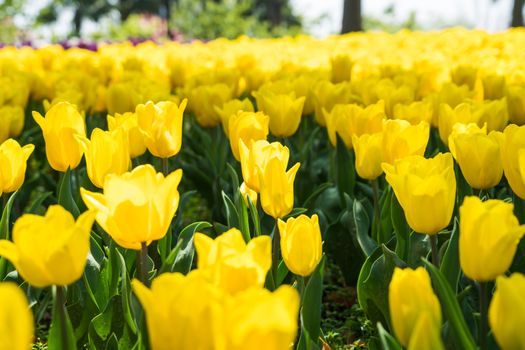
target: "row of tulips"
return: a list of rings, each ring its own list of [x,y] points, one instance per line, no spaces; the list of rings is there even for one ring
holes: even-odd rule
[[[322,328],[323,277],[327,257],[341,270],[346,283],[356,287],[359,304],[378,331],[367,343],[370,348],[394,349],[487,348],[525,349],[525,339],[519,329],[524,320],[525,247],[520,243],[525,231],[525,152],[525,84],[519,43],[525,40],[525,31],[517,30],[495,35],[456,29],[436,33],[360,34],[317,40],[304,37],[257,41],[249,39],[158,46],[153,44],[101,46],[97,52],[51,47],[39,49],[0,49],[1,105],[0,185],[5,198],[0,226],[0,276],[6,297],[1,299],[10,319],[9,348],[27,348],[34,338],[34,325],[44,326],[52,315],[47,340],[50,348],[198,348],[313,349],[330,346]],[[190,217],[187,204],[197,198],[205,213]],[[459,49],[450,41],[463,43]]]

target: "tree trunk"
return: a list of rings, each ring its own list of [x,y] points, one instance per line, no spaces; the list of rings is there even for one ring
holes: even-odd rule
[[[80,6],[75,10],[74,15],[73,21],[74,25],[74,35],[79,38],[80,38],[82,26],[83,18],[83,10]]]
[[[511,27],[520,27],[524,25],[523,12],[523,7],[525,3],[525,0],[514,0],[512,12]]]
[[[166,13],[166,25],[167,35],[170,40],[172,40],[174,36],[173,35],[171,28],[171,0],[164,0],[164,4]]]
[[[282,13],[284,5],[283,0],[267,0],[267,11],[268,19],[272,28],[278,26],[282,24]]]
[[[362,0],[344,0],[343,18],[342,23],[342,27],[341,34],[358,31],[362,31],[361,1]]]

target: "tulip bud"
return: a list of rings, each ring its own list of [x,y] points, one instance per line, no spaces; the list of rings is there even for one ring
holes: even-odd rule
[[[259,110],[263,112],[269,116],[269,129],[272,134],[277,137],[288,137],[293,135],[297,130],[300,124],[302,115],[302,111],[306,97],[295,97],[295,93],[287,94],[277,94],[260,92],[255,95]]]
[[[113,131],[119,128],[123,129],[127,135],[128,141],[128,145],[131,158],[135,158],[140,156],[144,154],[147,148],[145,142],[144,137],[139,128],[138,123],[138,118],[136,113],[127,112],[123,114],[115,114],[115,116],[107,115],[108,130]]]
[[[433,112],[433,106],[431,102],[427,101],[417,101],[409,104],[395,104],[393,111],[393,117],[396,119],[400,119],[408,121],[411,125],[417,125],[421,122],[425,122],[429,124],[432,122]]]
[[[24,292],[14,283],[10,282],[2,282],[0,285],[0,308],[2,311],[2,317],[0,320],[0,329],[4,330],[0,335],[0,343],[3,349],[20,350],[24,350],[31,349],[33,343],[34,333],[34,319]]]
[[[249,206],[249,201],[247,200],[250,200],[253,205],[256,206],[257,204],[258,193],[247,186],[245,182],[243,182],[240,187],[239,190],[244,200],[246,205]]]
[[[417,125],[412,125],[408,122],[404,120],[385,120],[383,123],[382,149],[383,161],[390,164],[394,164],[396,160],[402,159],[406,157],[416,155],[423,156],[425,152],[429,138],[429,133],[430,127],[428,123],[422,122]]]
[[[89,250],[90,234],[95,215],[95,211],[88,211],[79,216],[76,222],[71,214],[58,204],[49,207],[44,217],[31,214],[23,214],[15,223],[13,229],[13,242],[6,240],[0,240],[0,255],[8,259],[15,267],[21,276],[30,284],[35,287],[41,288],[53,285],[66,286],[78,280],[83,274]]]
[[[525,86],[521,85],[516,86],[508,86],[506,97],[507,101],[508,107],[509,120],[513,123],[519,125],[525,124]]]
[[[137,118],[139,127],[144,136],[145,143],[148,149],[154,156],[162,158],[168,158],[176,155],[180,151],[182,142],[182,134],[183,114],[188,100],[183,100],[178,107],[174,102],[165,101],[155,104],[150,101],[146,104],[137,105],[136,110]]]
[[[432,323],[433,321],[428,313],[423,313],[419,318],[413,330],[408,343],[407,350],[445,350],[441,337],[440,332],[440,327],[435,327]]]
[[[125,248],[137,250],[141,249],[141,242],[149,245],[152,241],[160,239],[166,235],[179,204],[179,193],[177,188],[182,178],[182,169],[177,170],[165,177],[162,173],[157,173],[150,164],[137,167],[130,172],[119,175],[111,174],[106,177],[103,188],[103,193],[99,193],[88,191],[83,188],[80,190],[83,201],[89,209],[97,210],[96,220],[103,229],[121,246]]]
[[[330,57],[331,69],[331,81],[334,83],[339,83],[345,81],[350,81],[351,77],[352,69],[355,63],[351,59],[349,55],[344,55],[341,54]]]
[[[194,111],[196,120],[198,124],[204,127],[213,127],[221,123],[220,117],[215,108],[216,107],[221,108],[224,104],[224,103],[231,100],[233,96],[233,89],[224,83],[219,83],[212,85],[202,85],[192,89],[189,95],[189,98],[191,102],[191,109]]]
[[[457,123],[461,123],[465,124],[474,123],[481,127],[485,124],[480,123],[479,119],[481,115],[473,113],[472,109],[472,105],[466,103],[462,103],[453,108],[446,104],[441,104],[439,111],[439,134],[442,141],[448,146],[448,139],[453,129],[453,126]]]
[[[289,270],[295,274],[305,277],[313,273],[322,257],[322,239],[317,215],[314,214],[311,218],[305,215],[301,215],[296,218],[290,218],[285,222],[278,218],[278,225],[280,237],[281,252],[285,263]]]
[[[450,222],[454,208],[456,191],[456,181],[451,153],[437,154],[434,158],[426,159],[420,156],[410,156],[397,161],[394,165],[383,163],[382,167],[386,175],[386,180],[391,186],[404,212],[408,223],[415,232],[427,234],[435,234],[446,227]]]
[[[522,199],[525,199],[525,126],[518,127],[518,126],[511,124],[505,128],[504,133],[495,133],[500,146],[501,159],[505,176],[513,192]]]
[[[255,112],[244,112],[240,111],[235,115],[231,115],[229,122],[229,136],[230,146],[235,159],[240,160],[239,141],[242,140],[244,144],[249,144],[251,140],[257,141],[258,140],[265,140],[269,132],[269,117],[261,112],[253,113]]]
[[[254,108],[252,102],[248,98],[242,99],[244,100],[235,99],[228,101],[223,104],[222,109],[215,105],[215,111],[219,114],[224,132],[228,137],[229,133],[229,120],[232,115],[236,115],[239,111],[254,112]]]
[[[47,159],[52,168],[61,172],[76,168],[80,162],[83,154],[83,149],[78,137],[86,137],[86,131],[84,118],[77,110],[75,106],[67,102],[59,102],[49,109],[44,118],[41,114],[35,111],[33,113],[33,117],[42,130],[45,142]]]
[[[525,324],[525,276],[519,273],[513,273],[510,277],[502,276],[498,277],[496,281],[496,289],[493,295],[488,314],[489,320],[493,335],[501,349],[525,349],[525,334],[523,331],[523,324]]]
[[[513,212],[513,204],[504,202],[500,200],[489,200],[482,202],[477,196],[470,196],[465,198],[460,210],[460,236],[459,241],[460,263],[465,275],[471,279],[483,282],[491,281],[503,273],[510,267],[517,249],[518,242],[525,233],[525,225],[520,225]]]
[[[420,267],[414,270],[409,268],[401,269],[396,267],[393,274],[389,287],[389,304],[391,321],[396,336],[403,346],[408,346],[410,342],[418,342],[416,332],[419,323],[426,322],[429,328],[425,330],[425,334],[439,333],[442,319],[439,301],[432,288],[430,277],[425,269]],[[429,320],[424,320],[425,316]]]
[[[313,88],[312,93],[315,112],[315,118],[318,124],[322,126],[326,126],[325,115],[323,109],[328,113],[330,113],[335,105],[348,103],[350,98],[350,89],[348,83],[344,82],[337,84],[333,84],[328,81],[319,81]]]
[[[373,134],[364,134],[358,137],[354,135],[352,137],[352,141],[355,153],[355,164],[356,170],[359,176],[364,179],[373,180],[380,176],[383,172],[381,167],[382,159],[382,143],[383,133],[377,133]]]
[[[27,166],[27,161],[34,149],[34,145],[30,144],[21,147],[18,142],[12,139],[8,139],[0,145],[0,169],[3,169],[0,173],[0,193],[10,193],[19,189],[22,185],[25,179],[26,168]]]

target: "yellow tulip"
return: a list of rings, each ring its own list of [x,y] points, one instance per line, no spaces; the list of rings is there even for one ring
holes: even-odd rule
[[[496,289],[493,295],[488,314],[491,329],[496,340],[501,349],[505,350],[512,349],[525,349],[525,334],[523,331],[523,325],[525,322],[525,301],[523,297],[525,294],[525,276],[518,273],[513,273],[510,277],[502,276],[498,277],[496,281]]]
[[[42,130],[45,142],[47,159],[52,168],[61,172],[65,172],[68,168],[73,169],[77,167],[81,160],[83,153],[81,142],[76,138],[81,137],[86,137],[86,131],[84,117],[80,114],[75,106],[67,102],[60,102],[49,109],[44,118],[41,114],[35,111],[33,113],[33,117]]]
[[[182,142],[182,134],[183,114],[188,100],[183,100],[178,107],[175,103],[169,101],[161,102],[155,104],[151,101],[145,104],[137,105],[136,111],[139,127],[144,136],[145,143],[148,149],[154,156],[162,158],[168,158],[176,155],[180,150]]]
[[[435,234],[447,227],[451,219],[455,201],[456,185],[452,155],[448,153],[436,155],[433,159],[426,159],[420,156],[410,156],[398,161],[394,165],[383,163],[382,167],[386,175],[386,180],[391,186],[405,214],[408,223],[415,232],[427,234]]]
[[[135,158],[144,154],[147,148],[145,142],[143,134],[140,131],[138,124],[138,118],[136,113],[129,112],[122,114],[118,114],[118,113],[113,116],[107,115],[107,122],[109,131],[113,131],[119,128],[121,128],[126,132],[128,140],[128,145],[131,158]]]
[[[154,279],[150,290],[136,279],[132,281],[132,288],[145,311],[148,334],[151,349],[158,350],[185,349],[197,349],[202,350],[215,348],[219,335],[217,333],[221,330],[223,314],[223,301],[224,297],[219,289],[210,283],[199,273],[192,272],[187,276],[177,273],[164,273]]]
[[[370,134],[382,131],[384,117],[385,119],[384,105],[383,100],[377,103],[370,105],[365,108],[355,104],[339,105],[334,106],[330,113],[325,113],[325,121],[329,139],[332,145],[336,147],[336,134],[338,134],[348,149],[352,149],[352,135],[359,136],[363,134]]]
[[[300,124],[302,115],[302,111],[306,97],[295,97],[295,93],[287,94],[279,94],[259,92],[255,96],[259,110],[263,112],[269,116],[269,129],[272,134],[277,137],[288,137],[293,135],[297,130]]]
[[[197,123],[204,127],[213,127],[221,123],[221,119],[214,107],[222,107],[224,103],[231,100],[233,96],[233,89],[226,84],[222,83],[218,84],[210,85],[202,85],[192,89],[189,95],[191,110],[194,112]]]
[[[44,217],[31,214],[23,214],[15,223],[13,229],[13,242],[6,240],[0,240],[0,255],[8,259],[15,267],[21,276],[30,284],[35,287],[41,288],[53,285],[66,286],[78,280],[83,274],[89,250],[90,234],[95,215],[95,211],[88,211],[82,214],[76,222],[71,214],[58,204],[49,207]]]
[[[265,235],[253,238],[246,244],[240,231],[236,228],[232,228],[215,239],[215,240],[201,233],[196,233],[194,237],[195,248],[198,256],[198,269],[209,271],[212,281],[224,291],[230,294],[234,294],[252,287],[263,287],[267,273],[271,266],[271,240],[270,236]]]
[[[265,140],[269,132],[269,117],[261,112],[253,113],[255,112],[247,112],[239,111],[236,115],[232,115],[229,120],[229,136],[230,146],[235,159],[240,160],[239,142],[241,141],[245,144],[249,144],[253,139],[254,141],[261,140]]]
[[[326,126],[325,115],[323,109],[328,113],[330,113],[335,105],[348,103],[350,98],[350,88],[347,82],[343,82],[338,84],[333,84],[328,81],[320,81],[313,87],[312,91],[313,101],[315,112],[315,118],[318,124],[322,126]]]
[[[389,304],[391,321],[396,336],[403,346],[409,346],[410,340],[417,336],[415,333],[420,322],[426,322],[429,328],[425,330],[425,334],[439,332],[442,320],[441,310],[439,301],[432,288],[430,277],[425,269],[420,267],[414,270],[409,268],[401,269],[396,267],[393,274],[389,287]],[[422,321],[421,319],[426,317],[429,319]]]
[[[239,140],[239,150],[242,174],[244,181],[248,187],[256,192],[260,192],[259,169],[264,169],[267,161],[271,158],[276,157],[281,160],[284,167],[287,167],[289,159],[289,149],[278,142],[269,143],[267,140],[250,141],[249,147],[241,140]]]
[[[383,125],[382,152],[384,162],[394,164],[396,160],[402,159],[406,157],[416,155],[423,156],[425,152],[429,138],[430,125],[424,121],[416,125],[412,125],[408,122],[404,120],[396,120],[384,120]]]
[[[0,128],[0,143],[10,137],[16,137],[20,135],[23,130],[24,126],[25,119],[24,110],[22,107],[18,106],[5,105],[0,107],[0,121],[2,126]]]
[[[121,113],[132,112],[137,104],[141,102],[141,98],[139,94],[135,90],[131,83],[117,83],[109,85],[109,86],[106,92],[106,104],[109,114],[113,115],[117,113]]]
[[[431,102],[427,101],[418,101],[408,104],[396,104],[393,109],[393,118],[398,119],[402,119],[408,121],[410,124],[415,125],[419,124],[421,122],[425,122],[429,124],[432,122],[433,114],[433,106]]]
[[[460,86],[463,85],[467,85],[469,89],[473,89],[478,75],[478,70],[477,66],[468,64],[461,64],[454,68],[451,72],[451,78],[454,83]]]
[[[0,143],[3,142],[8,139],[10,135],[11,121],[11,108],[3,106],[4,107],[0,107]]]
[[[81,195],[84,202],[89,209],[97,210],[96,220],[103,229],[121,246],[125,248],[139,250],[143,242],[149,245],[152,241],[161,239],[167,232],[179,204],[179,193],[177,188],[182,178],[182,169],[177,170],[165,177],[162,173],[157,173],[150,164],[137,167],[130,172],[119,175],[111,174],[106,177],[102,193],[90,192],[81,187]]]
[[[398,86],[390,80],[381,80],[378,84],[374,86],[374,91],[376,95],[378,100],[383,100],[385,104],[385,112],[388,117],[392,117],[395,105],[400,104],[409,104],[413,102],[415,93],[414,88],[408,85],[404,84]]]
[[[9,282],[0,283],[0,308],[2,311],[0,321],[0,349],[9,350],[24,350],[31,349],[34,335],[34,319],[26,297],[22,290],[14,283]]]
[[[238,350],[250,349],[257,350],[274,350],[289,349],[296,338],[300,303],[299,294],[292,286],[282,285],[273,292],[260,288],[253,288],[239,294],[227,301],[225,309],[226,316],[223,349]]]
[[[82,142],[85,154],[87,173],[89,178],[94,185],[99,188],[103,188],[105,179],[108,174],[113,174],[120,175],[128,171],[130,163],[130,159],[127,136],[124,130],[120,128],[112,132],[103,130],[95,127],[91,135],[91,140],[84,138]]]
[[[482,82],[483,90],[483,96],[485,100],[492,100],[501,99],[504,94],[506,89],[506,85],[505,76],[496,74],[489,74],[481,78]]]
[[[249,199],[255,207],[257,204],[258,193],[247,186],[245,182],[243,182],[240,187],[239,190],[241,194],[244,199],[246,205],[249,206],[248,198]]]
[[[368,134],[364,134],[360,136],[352,135],[352,142],[355,153],[355,164],[356,170],[359,176],[364,179],[373,180],[379,177],[382,173],[381,164],[383,160],[382,153],[382,145],[383,133]]]
[[[341,54],[330,57],[331,69],[331,81],[334,83],[339,83],[345,81],[350,81],[353,67],[354,63],[351,59],[349,55],[344,55]]]
[[[297,275],[305,277],[313,273],[322,257],[322,240],[318,217],[315,213],[311,218],[305,215],[301,215],[296,218],[290,218],[285,222],[278,218],[278,227],[281,239],[280,242],[282,256],[286,265],[290,271]]]
[[[499,142],[500,146],[501,159],[503,166],[505,176],[514,193],[521,198],[525,200],[525,126],[518,126],[511,124],[505,128],[504,133],[497,133],[496,136]]]
[[[413,330],[408,343],[407,350],[445,350],[441,337],[440,332],[440,327],[435,327],[432,323],[433,321],[428,313],[423,313],[419,318]]]
[[[473,107],[473,113],[477,121],[478,125],[482,125],[487,124],[487,131],[503,131],[508,122],[507,102],[505,98],[498,100],[485,101],[479,104],[475,104]]]
[[[27,161],[34,149],[34,145],[30,144],[21,147],[18,142],[12,139],[8,139],[0,145],[0,169],[3,169],[0,172],[0,193],[9,193],[18,190],[22,185],[25,179],[25,175],[27,166]]]
[[[480,128],[475,124],[472,123],[467,125],[458,123],[454,125],[454,127],[448,142],[451,153],[458,163],[461,169],[463,175],[470,186],[476,189],[487,189],[496,186],[501,180],[503,173],[503,168],[500,155],[499,144],[495,132],[491,132],[488,136],[486,133],[486,128]]]
[[[517,249],[518,242],[525,233],[525,225],[520,225],[513,213],[513,204],[504,202],[500,200],[489,200],[482,202],[477,196],[470,196],[465,198],[460,210],[460,236],[459,241],[460,263],[465,275],[472,279],[483,282],[494,280],[498,276],[502,274],[510,267]]]
[[[509,120],[513,123],[519,125],[525,124],[525,86],[521,85],[515,86],[508,86],[506,97],[507,101],[508,107]]]
[[[464,123],[462,124],[476,123],[479,127],[483,126],[483,123],[480,123],[479,119],[481,115],[473,113],[472,109],[472,105],[466,103],[462,103],[453,108],[446,104],[441,104],[439,111],[439,134],[442,141],[448,146],[448,139],[452,131],[453,127],[456,123]]]
[[[282,218],[292,211],[294,204],[294,182],[296,174],[301,164],[297,163],[286,172],[286,166],[283,166],[283,162],[277,157],[269,158],[263,168],[259,168],[260,197],[261,205],[265,213],[275,218]]]
[[[232,115],[236,115],[238,111],[254,112],[254,108],[252,102],[248,98],[242,99],[244,100],[235,99],[225,102],[221,109],[215,105],[215,111],[219,114],[224,132],[228,137],[229,133],[229,120]]]

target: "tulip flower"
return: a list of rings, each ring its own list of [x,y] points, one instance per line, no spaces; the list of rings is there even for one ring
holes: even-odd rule
[[[283,162],[277,157],[271,157],[267,162],[263,168],[259,168],[260,197],[261,205],[265,213],[276,219],[284,217],[292,211],[294,204],[294,182],[296,174],[301,164],[297,163],[286,172],[286,167],[283,167]]]
[[[18,137],[22,133],[24,126],[25,122],[25,118],[24,109],[19,106],[3,105],[5,106],[0,106],[0,122],[2,123],[2,127],[0,127],[0,142],[5,141],[9,137]]]
[[[214,107],[222,107],[224,103],[231,100],[233,96],[233,89],[226,84],[222,83],[217,84],[209,85],[202,85],[192,89],[188,97],[189,97],[191,110],[195,113],[195,117],[198,124],[204,127],[213,127],[221,123],[221,119]]]
[[[465,197],[459,212],[460,216],[459,256],[462,269],[467,277],[482,282],[491,281],[509,269],[515,255],[519,241],[525,233],[525,225],[520,225],[513,212],[513,204],[498,200],[488,200],[483,202],[476,196]]]
[[[239,190],[244,200],[246,205],[249,206],[249,204],[248,200],[249,200],[253,203],[252,204],[256,206],[257,203],[258,193],[247,186],[245,182],[243,182],[240,187]]]
[[[272,134],[277,137],[288,137],[293,135],[299,127],[301,120],[305,97],[295,97],[295,93],[287,94],[261,93],[255,95],[259,110],[263,112],[269,116],[269,129]]]
[[[355,166],[358,174],[362,179],[374,180],[382,174],[381,164],[383,160],[382,153],[382,145],[383,133],[368,134],[364,134],[360,136],[352,135],[352,142],[355,153]]]
[[[145,104],[137,105],[136,111],[139,127],[144,136],[145,143],[148,149],[154,156],[166,159],[176,155],[180,150],[182,142],[182,134],[183,114],[188,100],[183,100],[179,106],[172,102],[168,101],[155,104],[151,101]]]
[[[505,176],[513,192],[520,198],[525,199],[525,126],[519,127],[511,124],[505,128],[504,133],[497,133],[496,136],[500,146],[501,159]]]
[[[232,115],[229,120],[229,136],[230,146],[235,159],[240,160],[239,141],[242,140],[245,144],[249,144],[251,140],[257,141],[258,140],[265,140],[269,132],[269,117],[261,112],[253,113],[255,112],[247,112],[239,111],[236,115]]]
[[[514,86],[512,85],[507,87],[507,92],[506,97],[508,109],[509,119],[513,124],[521,125],[525,124],[525,86],[520,85]]]
[[[429,133],[430,127],[428,123],[422,122],[417,125],[412,125],[408,122],[404,120],[399,120],[385,120],[383,124],[382,151],[383,161],[390,164],[394,164],[396,160],[402,159],[406,157],[416,155],[423,156],[425,152],[429,138]]]
[[[430,277],[428,273],[424,268],[420,267],[414,270],[409,268],[401,269],[396,267],[393,274],[389,287],[389,303],[390,315],[394,331],[397,338],[403,346],[408,346],[411,340],[415,342],[414,337],[418,337],[415,333],[421,322],[425,322],[429,328],[425,330],[426,334],[438,333],[441,326],[442,318],[439,301],[432,288]]]
[[[455,201],[456,185],[452,156],[450,153],[444,153],[427,160],[420,156],[410,156],[397,161],[394,165],[383,163],[382,167],[386,175],[386,180],[391,186],[404,212],[408,223],[415,232],[432,235],[447,227],[451,219]]]
[[[4,105],[4,107],[0,107],[0,143],[3,142],[8,139],[10,135],[11,119],[11,108],[7,107],[7,109]]]
[[[117,83],[109,85],[109,86],[106,92],[106,104],[108,111],[111,115],[118,113],[123,114],[121,113],[132,112],[135,108],[135,106],[141,102],[141,98],[137,92],[133,87],[131,83]]]
[[[339,83],[345,81],[350,81],[353,67],[354,63],[351,59],[349,55],[345,54],[341,54],[330,57],[331,69],[331,81],[334,83]]]
[[[392,80],[388,79],[382,79],[379,83],[375,85],[373,90],[378,100],[383,100],[385,104],[385,112],[388,117],[393,117],[393,110],[396,104],[409,104],[413,102],[415,93],[414,87],[406,84],[399,85],[395,84]]]
[[[440,327],[435,327],[432,323],[433,321],[428,313],[423,313],[419,318],[413,330],[408,343],[407,350],[445,350],[441,337],[440,332]]]
[[[489,310],[489,320],[493,335],[501,349],[525,349],[525,334],[523,331],[523,324],[525,324],[525,300],[523,296],[525,295],[525,276],[519,273],[514,273],[509,277],[501,276],[496,279],[496,289],[493,295]]]
[[[212,281],[224,291],[230,294],[234,294],[252,287],[263,287],[267,273],[271,266],[271,240],[270,236],[265,235],[253,238],[246,244],[240,231],[235,227],[218,236],[215,240],[201,233],[196,233],[194,237],[194,243],[198,258],[198,269],[209,271]]]
[[[506,126],[508,122],[507,102],[505,98],[498,100],[484,101],[473,106],[473,113],[478,121],[476,122],[480,125],[486,124],[488,131],[503,131]]]
[[[41,114],[35,111],[33,113],[33,117],[37,124],[41,127],[45,142],[47,160],[53,169],[62,172],[66,172],[68,168],[73,169],[79,165],[83,154],[83,149],[78,137],[86,137],[86,131],[84,117],[80,114],[75,106],[67,102],[60,102],[49,109],[44,118]]]
[[[348,103],[350,98],[350,90],[348,82],[344,82],[337,84],[333,84],[328,81],[319,81],[313,88],[312,93],[315,112],[315,118],[318,124],[322,126],[326,126],[325,115],[323,109],[328,113],[330,113],[335,105]]]
[[[411,125],[417,125],[421,122],[425,122],[429,124],[432,122],[433,112],[433,104],[429,101],[416,101],[409,104],[396,104],[393,109],[393,117],[396,119],[400,119],[408,121]]]
[[[280,240],[281,252],[285,263],[289,270],[295,274],[301,276],[306,277],[313,273],[322,257],[322,240],[318,218],[315,214],[310,218],[304,214],[296,218],[290,218],[285,222],[278,218],[278,225],[280,236]]]
[[[269,143],[267,140],[250,141],[249,147],[240,139],[239,145],[241,168],[244,181],[248,187],[256,192],[260,192],[260,186],[259,175],[260,169],[264,169],[267,162],[270,158],[277,157],[286,169],[289,159],[289,149],[278,142]]]
[[[496,186],[501,180],[503,173],[503,169],[497,137],[494,131],[487,135],[486,128],[480,128],[475,124],[472,123],[467,125],[458,123],[454,126],[448,142],[450,150],[460,167],[463,175],[470,186],[476,189],[487,189]]]
[[[138,118],[136,113],[129,112],[122,114],[118,114],[118,113],[113,116],[107,115],[107,122],[109,131],[113,131],[119,128],[123,129],[127,135],[129,151],[131,158],[135,158],[140,156],[144,154],[147,148],[145,142],[143,134],[140,131],[138,124]]]
[[[12,139],[8,139],[0,145],[0,170],[0,193],[10,193],[19,189],[24,182],[28,158],[32,153],[34,149],[34,145],[30,144],[21,147],[18,142]]]
[[[453,128],[456,123],[461,123],[465,124],[474,123],[481,127],[485,124],[478,119],[482,116],[473,112],[472,104],[465,103],[461,103],[454,108],[446,104],[441,104],[439,111],[439,134],[441,139],[445,145],[448,145],[448,140]]]
[[[88,211],[79,216],[76,222],[71,214],[58,204],[49,207],[44,217],[31,214],[23,214],[15,223],[13,229],[13,242],[6,240],[0,240],[0,255],[8,259],[15,267],[21,276],[30,284],[35,287],[42,288],[52,285],[65,286],[77,281],[83,274],[89,250],[91,228],[95,217],[95,211]]]
[[[236,115],[239,111],[250,112],[254,112],[254,108],[252,102],[248,98],[242,99],[244,100],[235,99],[225,102],[221,109],[215,105],[215,111],[219,114],[224,132],[228,137],[229,133],[229,120],[232,115]]]
[[[2,311],[2,315],[0,323],[0,328],[3,330],[0,334],[0,349],[13,350],[25,350],[30,349],[33,343],[34,331],[34,319],[24,292],[14,283],[10,282],[2,282],[0,285],[0,308]]]
[[[160,239],[165,236],[179,204],[179,193],[177,188],[182,178],[182,169],[177,170],[165,177],[148,164],[137,167],[130,172],[119,175],[111,174],[106,177],[103,188],[103,193],[92,192],[81,188],[81,196],[87,207],[97,211],[96,219],[99,224],[120,246],[130,249],[139,250],[143,244],[149,245],[152,241]]]
[[[451,78],[454,83],[458,85],[467,85],[469,89],[473,89],[478,75],[478,70],[477,66],[470,64],[461,64],[456,67],[450,72]]]
[[[483,96],[485,100],[494,100],[501,99],[505,93],[506,87],[506,83],[505,76],[497,74],[489,74],[481,78],[483,89]]]
[[[96,127],[91,134],[91,140],[84,138],[82,142],[85,154],[87,173],[89,178],[94,185],[99,188],[103,187],[105,178],[109,174],[120,175],[129,170],[130,160],[127,135],[123,129],[118,129],[112,132],[102,130]]]

